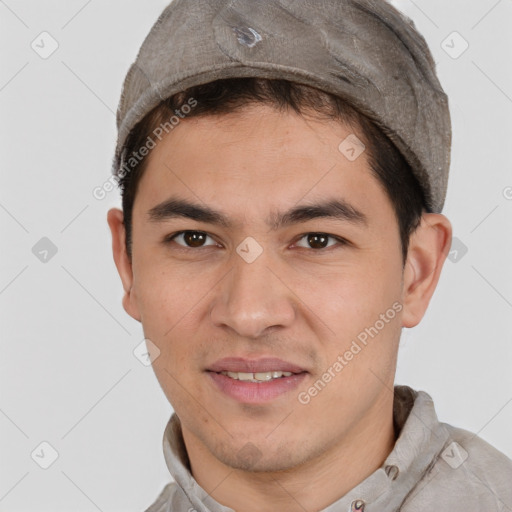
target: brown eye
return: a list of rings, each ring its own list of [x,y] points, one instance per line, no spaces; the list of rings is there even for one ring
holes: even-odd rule
[[[209,238],[213,241],[206,233],[198,231],[183,231],[176,234],[169,238],[168,237],[168,241],[175,241],[180,245],[190,248],[194,248],[203,247],[205,241]]]
[[[336,241],[341,244],[344,245],[344,240],[325,233],[306,233],[300,240],[306,239],[306,242],[309,246],[305,248],[318,249],[324,249],[333,245],[335,245]],[[329,239],[333,240],[335,243],[329,245],[328,243]]]

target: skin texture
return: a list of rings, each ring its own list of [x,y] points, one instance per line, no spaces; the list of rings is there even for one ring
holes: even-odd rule
[[[434,291],[451,242],[451,223],[441,214],[424,214],[421,225],[412,236],[406,265],[403,269],[397,220],[387,195],[368,167],[365,153],[351,163],[338,149],[340,142],[357,130],[341,123],[275,111],[271,106],[254,105],[231,115],[185,119],[151,151],[146,172],[139,184],[133,212],[133,259],[127,259],[121,210],[114,208],[107,213],[112,234],[114,259],[125,291],[123,305],[128,314],[142,323],[144,333],[162,352],[152,364],[160,385],[180,419],[194,477],[218,502],[238,511],[319,511],[338,499],[381,466],[396,441],[392,420],[393,387],[401,328],[418,325]],[[299,388],[262,405],[241,403],[215,389],[205,369],[218,359],[229,356],[252,358],[271,356],[295,363],[309,372]],[[367,226],[326,217],[272,231],[265,222],[270,213],[332,197],[343,198],[367,216]],[[159,223],[149,222],[147,211],[173,195],[221,210],[234,223],[231,229],[178,217]],[[300,403],[298,393],[307,390],[348,350],[358,334],[374,324],[394,304],[402,305],[399,312],[306,404]],[[235,250],[250,235],[264,250],[254,262],[248,264]],[[182,230],[207,232],[203,247],[187,247],[183,237],[164,242],[165,237]],[[321,247],[308,243],[307,233],[326,233],[349,241],[344,246],[332,238]]]

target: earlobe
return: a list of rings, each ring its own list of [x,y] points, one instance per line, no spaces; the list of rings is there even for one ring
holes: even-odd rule
[[[133,288],[133,275],[132,264],[127,254],[125,241],[126,239],[125,227],[123,221],[123,211],[117,208],[111,208],[107,214],[107,220],[112,236],[112,248],[114,261],[121,279],[124,291],[123,302],[123,306],[126,312],[136,320],[141,321]]]
[[[403,295],[403,302],[404,308],[402,318],[402,327],[415,327],[423,317],[439,280],[442,268],[448,254],[451,243],[452,233],[451,223],[444,215],[427,213],[422,216],[421,223],[410,239],[407,259],[404,272]]]

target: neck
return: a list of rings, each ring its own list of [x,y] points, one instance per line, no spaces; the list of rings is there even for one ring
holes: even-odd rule
[[[378,403],[337,443],[327,451],[297,467],[277,472],[248,472],[233,468],[222,463],[207,449],[201,441],[182,425],[183,436],[190,462],[192,475],[201,487],[207,491],[217,502],[236,511],[257,512],[264,510],[278,510],[286,512],[320,511],[335,502],[379,468],[393,449],[396,439],[393,423],[393,393]]]

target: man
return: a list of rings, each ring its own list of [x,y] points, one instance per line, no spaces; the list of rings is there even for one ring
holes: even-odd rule
[[[124,287],[124,310],[141,322],[156,375],[174,410],[164,434],[164,457],[175,482],[167,485],[149,511],[352,511],[379,512],[512,510],[512,461],[472,433],[438,421],[430,395],[394,383],[401,329],[419,324],[436,287],[451,241],[451,224],[442,213],[450,159],[451,131],[447,98],[438,82],[431,53],[411,22],[383,0],[264,1],[176,0],[165,9],[146,39],[126,78],[118,112],[118,138],[114,167],[123,195],[123,208],[108,211],[115,262]]]

